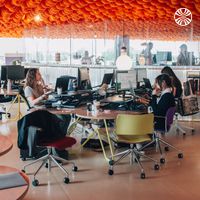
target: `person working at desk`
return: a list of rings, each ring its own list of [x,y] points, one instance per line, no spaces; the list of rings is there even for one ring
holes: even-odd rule
[[[175,98],[177,98],[181,97],[183,91],[182,89],[182,85],[180,81],[177,77],[174,72],[170,67],[167,66],[165,67],[161,70],[162,75],[163,74],[167,74],[171,79],[172,87],[172,91]]]
[[[175,100],[171,90],[172,86],[170,77],[166,74],[161,74],[156,78],[154,86],[154,89],[152,93],[152,100],[150,104],[153,110],[154,115],[157,116],[161,116],[165,117],[168,109],[171,107],[175,106]],[[155,128],[163,130],[165,126],[165,119],[161,118],[155,118]]]
[[[25,88],[24,90],[25,96],[32,107],[33,106],[40,104],[42,100],[48,99],[47,98],[46,87],[45,88],[44,82],[39,71],[39,69],[35,69],[29,69],[26,76],[25,84]]]

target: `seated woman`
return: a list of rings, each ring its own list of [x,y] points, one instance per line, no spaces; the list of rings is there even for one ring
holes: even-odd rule
[[[27,99],[31,106],[40,105],[42,100],[47,99],[47,94],[44,93],[46,92],[45,89],[46,89],[44,83],[44,82],[39,71],[39,69],[33,68],[34,69],[29,69],[26,76],[25,87],[24,92]]]
[[[152,93],[152,99],[150,104],[153,110],[154,115],[156,116],[160,116],[165,117],[168,109],[171,107],[175,106],[175,102],[174,95],[173,97],[171,86],[172,88],[170,77],[166,74],[162,74],[157,77],[154,86],[155,84],[155,87]],[[165,120],[162,118],[156,118],[155,116],[155,129],[164,130],[165,126]]]
[[[183,91],[182,89],[182,85],[180,81],[177,77],[174,72],[170,67],[166,66],[167,67],[164,67],[161,71],[162,74],[166,74],[171,78],[172,86],[172,91],[175,98],[177,98],[181,97]]]

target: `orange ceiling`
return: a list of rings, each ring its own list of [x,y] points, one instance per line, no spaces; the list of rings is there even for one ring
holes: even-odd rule
[[[118,35],[128,35],[132,38],[145,39],[178,40],[200,40],[200,0],[0,0],[0,37],[30,37],[34,36],[39,37],[62,38],[69,37],[75,37],[90,38],[95,36],[100,38],[107,37],[109,38]],[[190,25],[183,27],[176,24],[174,20],[174,14],[176,10],[183,7],[188,9],[192,12],[193,20]],[[39,14],[42,20],[39,22],[34,22],[34,16]]]

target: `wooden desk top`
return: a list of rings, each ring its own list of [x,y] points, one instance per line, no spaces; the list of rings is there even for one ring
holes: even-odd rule
[[[142,114],[142,112],[131,111],[127,111],[111,110],[105,110],[102,112],[100,112],[100,111],[95,114],[91,112],[89,112],[85,109],[86,110],[81,109],[83,110],[77,110],[76,112],[76,116],[81,117],[79,118],[90,119],[100,120],[105,119],[114,119],[116,118],[118,114],[129,114],[131,115]]]
[[[0,199],[2,200],[6,199],[4,200],[22,199],[26,194],[28,190],[29,186],[29,179],[27,175],[14,168],[5,166],[0,166],[0,174],[3,174],[11,172],[16,172],[16,171],[20,172],[20,173],[24,178],[28,184],[27,185],[13,188],[6,189],[0,190]]]
[[[85,107],[71,108],[47,108],[43,107],[33,108],[30,110],[29,111],[29,112],[33,112],[39,110],[46,110],[54,114],[62,114],[60,115],[64,114],[62,115],[67,114],[76,114],[77,111],[85,109],[86,111],[86,107],[84,106]]]
[[[7,153],[7,152],[11,150],[13,145],[11,141],[5,136],[0,135],[0,156]]]
[[[0,89],[0,95],[5,95],[5,96],[9,95],[10,96],[14,96],[20,93],[16,90],[12,90],[8,92],[7,89]]]

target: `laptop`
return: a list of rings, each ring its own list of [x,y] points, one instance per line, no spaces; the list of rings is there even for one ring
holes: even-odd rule
[[[145,88],[152,90],[153,90],[152,86],[149,79],[147,78],[143,78],[144,84],[145,84]]]

